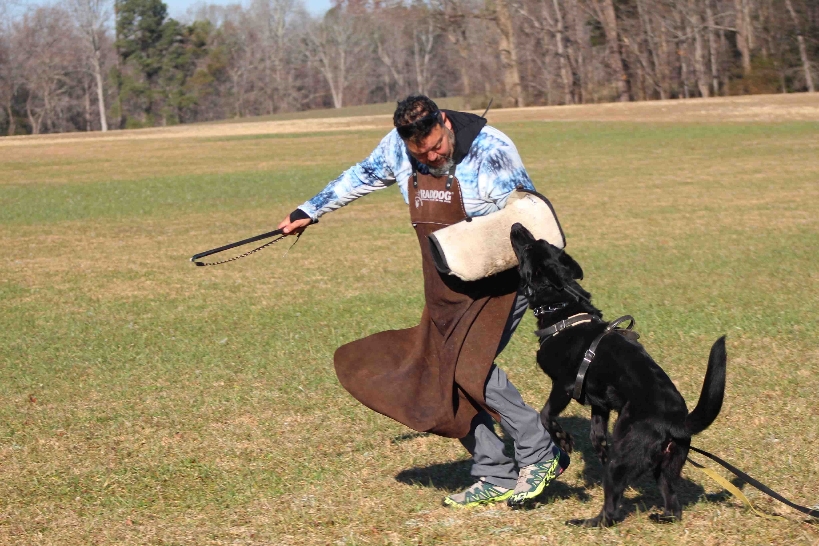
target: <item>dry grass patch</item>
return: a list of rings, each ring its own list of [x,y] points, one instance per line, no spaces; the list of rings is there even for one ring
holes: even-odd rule
[[[491,122],[536,121],[589,121],[612,122],[663,122],[682,123],[754,122],[819,121],[819,97],[811,93],[794,94],[758,95],[734,97],[720,97],[704,99],[673,100],[544,107],[493,110],[489,118]]]
[[[205,138],[236,137],[266,134],[279,135],[344,131],[353,132],[376,129],[391,129],[392,115],[370,116],[314,119],[307,119],[295,121],[271,121],[255,122],[251,120],[245,122],[225,124],[203,124],[181,125],[170,127],[115,131],[107,133],[67,133],[56,135],[34,135],[18,137],[5,137],[0,140],[0,147],[16,148],[31,145],[42,145],[88,143],[102,143],[127,141]]]
[[[532,121],[658,122],[685,123],[818,121],[819,121],[819,97],[810,93],[803,93],[695,99],[537,107],[491,110],[488,118],[491,123],[527,122]],[[129,146],[139,141],[175,139],[179,140],[250,136],[255,135],[296,135],[302,133],[343,132],[358,132],[368,130],[389,131],[392,127],[392,115],[368,116],[274,121],[244,121],[235,123],[182,125],[171,127],[116,131],[105,133],[70,133],[58,135],[38,135],[0,138],[0,149],[7,148],[7,154],[16,154],[27,147],[34,146],[43,154],[53,157],[74,157],[68,144],[93,145],[116,153],[115,142]],[[162,142],[153,144],[159,148],[179,145]],[[42,146],[56,146],[42,151]],[[202,141],[195,141],[198,147]]]

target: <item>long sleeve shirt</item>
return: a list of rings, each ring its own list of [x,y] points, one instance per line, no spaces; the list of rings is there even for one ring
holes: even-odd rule
[[[493,127],[484,126],[472,143],[467,154],[456,167],[455,175],[460,185],[465,211],[469,217],[482,216],[502,209],[510,193],[517,187],[535,190],[516,148],[509,137]],[[339,177],[332,181],[317,195],[298,207],[314,220],[326,213],[337,209],[371,192],[385,188],[397,183],[405,202],[409,203],[407,185],[412,172],[410,158],[405,144],[394,128],[366,159],[344,171]],[[418,164],[418,171],[424,175],[428,172],[424,164]]]

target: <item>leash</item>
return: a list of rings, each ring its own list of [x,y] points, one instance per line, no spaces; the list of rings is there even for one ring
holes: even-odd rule
[[[191,257],[190,261],[197,266],[213,266],[231,262],[255,253],[282,240],[287,237],[280,228],[273,231],[265,233],[239,241],[199,253]],[[258,247],[237,256],[228,259],[210,263],[198,261],[202,258],[250,243],[276,236],[278,237]],[[288,249],[285,254],[297,243],[300,238],[302,233],[298,233],[293,243]]]
[[[790,507],[813,518],[819,518],[819,507],[808,508],[792,502],[742,471],[718,457],[706,451],[690,446],[690,450],[705,456],[722,466],[745,482],[751,485],[760,491]],[[747,497],[735,486],[714,471],[694,461],[690,457],[686,459],[695,467],[707,475],[731,493],[758,515],[767,518],[782,518],[783,516],[767,514],[756,509]]]

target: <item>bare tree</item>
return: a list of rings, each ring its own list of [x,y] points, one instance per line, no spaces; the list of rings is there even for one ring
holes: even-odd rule
[[[461,92],[464,97],[466,107],[470,108],[470,96],[472,92],[470,73],[470,55],[471,51],[468,28],[469,11],[462,0],[440,0],[439,11],[442,15],[446,34],[449,41],[455,48],[459,59],[457,63],[461,81]]]
[[[356,24],[355,16],[345,11],[340,6],[330,11],[321,22],[313,25],[307,32],[307,46],[306,51],[310,59],[324,77],[329,86],[334,108],[340,108],[344,105],[344,92],[349,82],[350,70],[353,63],[360,60],[360,55],[366,47],[366,43]]]
[[[16,95],[23,82],[22,73],[22,63],[21,56],[22,52],[13,42],[13,25],[6,0],[0,0],[0,104],[2,104],[2,111],[7,120],[7,135],[14,135],[16,131],[16,118],[13,106]]]
[[[630,80],[627,72],[622,53],[616,13],[613,0],[591,0],[591,4],[598,19],[601,23],[604,29],[608,51],[610,66],[613,73],[613,77],[618,93],[618,100],[622,102],[626,102],[630,100]]]
[[[714,96],[719,95],[719,76],[718,47],[715,29],[715,19],[712,4],[713,0],[704,0],[706,17],[706,23],[708,30],[709,57],[711,70],[711,81],[712,89]]]
[[[294,13],[295,7],[295,0],[254,0],[251,6],[255,24],[259,26],[259,35],[261,39],[261,58],[263,63],[267,104],[267,113],[272,114],[281,109],[286,101],[288,92],[285,61],[287,46],[287,33],[289,20]]]
[[[54,128],[55,122],[62,117],[62,112],[66,107],[67,96],[70,91],[71,73],[79,69],[78,60],[74,57],[76,41],[72,40],[71,29],[65,27],[64,22],[68,17],[67,12],[55,7],[41,7],[25,15],[15,29],[16,39],[14,45],[22,51],[23,80],[27,90],[25,109],[33,134],[37,134]]]
[[[697,0],[689,0],[688,5],[689,12],[685,15],[687,16],[691,31],[694,37],[694,55],[693,57],[697,86],[701,96],[706,98],[710,96],[709,80],[709,75],[706,69],[703,35],[704,26],[700,7]]]
[[[750,29],[747,25],[749,21],[746,20],[746,4],[747,0],[734,0],[735,14],[736,37],[737,47],[741,54],[743,71],[747,76],[751,71],[751,64]]]
[[[105,34],[105,29],[111,17],[111,10],[108,0],[67,0],[66,6],[75,24],[83,37],[86,48],[86,54],[96,85],[96,95],[102,132],[108,131],[103,80],[102,53],[102,40]]]
[[[387,100],[391,100],[409,91],[410,87],[412,56],[416,47],[409,41],[417,39],[412,27],[414,23],[409,9],[402,4],[394,6],[379,6],[373,10],[373,23],[370,31],[377,56],[386,71],[384,77],[385,93]]]
[[[501,64],[503,68],[505,93],[506,97],[504,102],[511,106],[524,107],[525,103],[521,81],[518,60],[518,54],[515,41],[515,30],[508,0],[494,0],[494,13],[490,16],[495,22],[500,33],[499,48]]]
[[[809,92],[816,92],[811,72],[810,62],[807,53],[804,37],[802,33],[800,24],[796,12],[793,7],[791,0],[784,0],[794,26],[796,28],[798,48],[807,86]]]
[[[417,90],[422,94],[428,94],[429,90],[433,85],[434,77],[431,71],[431,65],[432,53],[437,34],[437,30],[434,25],[433,19],[427,12],[426,17],[420,18],[415,20],[415,28],[413,34],[413,56],[417,86]]]
[[[543,44],[554,42],[563,91],[563,104],[570,104],[574,103],[574,80],[568,51],[567,34],[562,9],[558,0],[540,0],[540,9],[537,16],[530,14],[526,6],[519,4],[517,6],[519,13],[525,17],[541,35]],[[547,80],[551,77],[546,69],[545,76]],[[548,82],[546,88],[549,89]]]
[[[668,76],[665,63],[661,62],[660,52],[657,39],[652,22],[652,16],[646,6],[646,0],[636,0],[638,15],[643,32],[644,38],[644,49],[646,53],[645,57],[650,58],[650,68],[648,62],[642,61],[661,99],[667,99],[669,94],[668,87]]]

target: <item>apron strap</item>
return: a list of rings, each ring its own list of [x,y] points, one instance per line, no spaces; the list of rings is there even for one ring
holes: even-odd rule
[[[456,165],[453,165],[450,170],[447,178],[446,185],[446,190],[450,190],[453,180],[456,168]]]
[[[453,165],[450,170],[447,176],[446,186],[446,190],[450,190],[452,185],[455,173],[456,167],[457,166]],[[413,169],[412,175],[413,181],[413,187],[416,188],[418,187],[417,176],[417,170]]]

